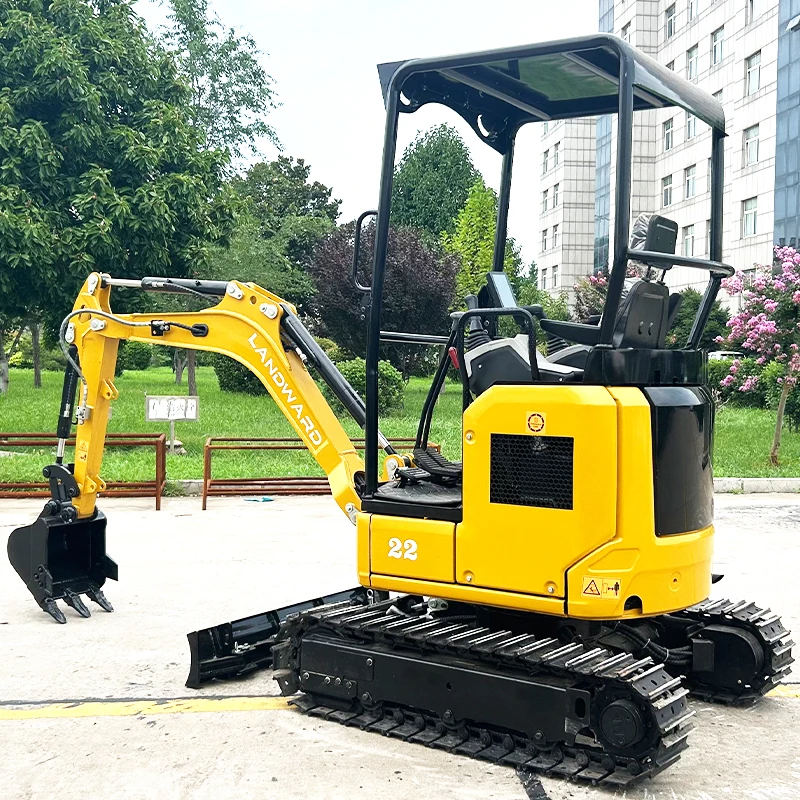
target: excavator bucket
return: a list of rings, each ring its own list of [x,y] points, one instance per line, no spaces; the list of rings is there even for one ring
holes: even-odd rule
[[[113,609],[101,590],[107,578],[118,580],[118,566],[106,553],[106,517],[97,509],[91,518],[65,521],[63,512],[54,501],[49,501],[33,524],[14,530],[9,537],[7,550],[10,562],[30,591],[41,608],[61,624],[68,621],[56,601],[62,599],[83,618],[92,615],[80,596],[84,594],[110,613]]]

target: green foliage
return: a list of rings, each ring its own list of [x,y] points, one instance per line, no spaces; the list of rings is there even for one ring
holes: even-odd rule
[[[268,110],[275,107],[273,81],[260,64],[261,54],[251,36],[239,36],[233,28],[226,28],[218,17],[209,11],[207,0],[170,0],[171,11],[169,18],[171,25],[164,30],[164,41],[173,51],[181,71],[191,90],[191,101],[188,109],[192,126],[203,133],[207,147],[228,149],[234,157],[257,153],[256,139],[263,137],[277,145],[277,135],[263,118]]]
[[[9,367],[20,369],[33,369],[33,356],[32,339],[30,331],[26,330],[20,338],[17,349],[9,360]],[[66,361],[59,345],[47,346],[43,343],[40,347],[40,362],[42,370],[51,371],[62,371],[66,365]]]
[[[485,185],[482,178],[478,178],[469,190],[468,199],[457,215],[454,234],[443,233],[441,239],[444,250],[459,257],[461,265],[456,277],[456,300],[460,304],[465,296],[471,294],[476,294],[485,283],[486,273],[492,270],[494,238],[497,216],[497,199],[493,190]],[[521,266],[519,254],[512,239],[507,244],[504,262],[505,271],[513,281],[517,278]]]
[[[766,404],[766,385],[762,378],[764,368],[753,358],[731,360],[727,359],[712,360],[708,361],[708,383],[718,403],[744,408],[764,408]]]
[[[562,292],[555,297],[545,290],[538,288],[538,281],[536,273],[533,269],[529,276],[518,280],[516,289],[517,299],[520,306],[541,305],[546,316],[551,319],[569,321],[571,317],[566,293]]]
[[[249,168],[244,176],[234,179],[234,187],[239,195],[249,200],[255,217],[261,226],[263,234],[267,237],[276,235],[284,220],[291,217],[304,217],[325,218],[334,224],[339,216],[340,200],[332,198],[332,189],[316,181],[309,182],[311,167],[301,158],[296,161],[292,158],[280,155],[276,161],[258,163]]]
[[[455,129],[448,125],[443,124],[419,134],[406,149],[395,170],[392,200],[392,223],[397,226],[406,226],[424,230],[432,240],[438,240],[442,232],[453,233],[457,216],[467,200],[470,190],[481,175],[474,166],[468,149]]]
[[[674,322],[667,335],[666,342],[668,348],[679,349],[683,348],[688,340],[694,319],[702,299],[701,293],[693,288],[687,288],[679,292],[683,298]],[[725,336],[727,332],[727,324],[730,316],[728,311],[718,300],[713,304],[710,317],[700,341],[700,349],[709,350],[717,349],[715,342],[716,338]]]
[[[220,390],[224,392],[239,393],[257,396],[267,394],[267,391],[260,379],[249,369],[238,362],[226,356],[218,354],[212,354],[212,365],[217,377]]]
[[[378,364],[378,398],[379,410],[383,413],[402,408],[405,383],[401,373],[387,361],[381,360]],[[338,368],[344,377],[362,398],[366,398],[366,362],[361,357],[338,363]],[[322,385],[322,392],[328,402],[334,407],[341,411],[341,404],[327,385]]]
[[[350,360],[353,356],[342,348],[335,342],[332,339],[324,337],[317,337],[316,340],[319,345],[334,363]]]
[[[314,287],[303,265],[295,262],[287,254],[287,240],[293,240],[301,233],[315,240],[321,237],[332,225],[327,219],[292,217],[287,220],[284,229],[271,238],[264,238],[257,220],[245,210],[238,216],[236,228],[227,248],[217,247],[212,250],[210,267],[204,272],[204,277],[226,280],[234,278],[247,282],[253,282],[301,308],[313,297]]]
[[[773,411],[777,411],[785,377],[787,373],[787,365],[773,360],[764,369],[761,377],[766,395],[766,406]],[[784,419],[791,430],[800,431],[800,391],[795,383],[789,391],[786,401],[784,412]]]
[[[120,342],[117,361],[118,368],[122,371],[139,371],[147,369],[150,365],[153,357],[154,346],[143,342],[129,341]]]
[[[119,276],[187,275],[206,262],[208,242],[225,240],[232,220],[230,194],[222,185],[226,154],[202,148],[203,142],[187,118],[188,93],[176,74],[174,62],[154,43],[127,0],[76,0],[43,3],[35,0],[0,4],[0,256],[0,314],[45,310],[60,323],[87,272],[96,267]]]
[[[233,278],[253,282],[289,301],[302,310],[314,295],[314,287],[307,270],[317,244],[333,227],[339,212],[340,201],[332,198],[332,190],[318,182],[309,182],[310,168],[304,161],[281,156],[276,161],[259,163],[250,168],[244,176],[232,180],[236,193],[244,202],[237,219],[237,225],[229,247],[214,249],[209,275],[222,280]]]

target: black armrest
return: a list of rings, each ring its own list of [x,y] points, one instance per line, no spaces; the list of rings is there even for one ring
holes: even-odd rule
[[[549,319],[540,320],[540,325],[545,331],[559,336],[564,339],[580,344],[592,346],[598,344],[600,339],[600,327],[595,325],[588,325]]]

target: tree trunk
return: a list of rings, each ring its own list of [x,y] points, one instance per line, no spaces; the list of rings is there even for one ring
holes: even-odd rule
[[[196,351],[190,348],[187,352],[186,366],[187,370],[187,374],[188,392],[189,396],[197,396],[196,371]]]
[[[41,328],[39,323],[32,323],[30,326],[32,341],[32,356],[34,375],[34,388],[41,388],[41,359],[40,336]]]
[[[5,349],[5,337],[4,332],[0,326],[0,394],[6,394],[8,390],[9,378],[9,367]]]
[[[176,349],[173,358],[173,367],[175,374],[175,383],[179,385],[182,383],[183,372],[186,365],[186,361],[184,357],[185,353],[184,350]]]
[[[9,360],[16,350],[20,340],[24,328],[20,327],[8,351],[6,351],[6,333],[0,326],[0,394],[7,394],[9,383]]]
[[[792,386],[788,379],[784,379],[783,385],[777,410],[777,414],[776,427],[770,454],[770,460],[773,465],[777,466],[779,463],[778,455],[780,446],[783,420],[787,399]]]

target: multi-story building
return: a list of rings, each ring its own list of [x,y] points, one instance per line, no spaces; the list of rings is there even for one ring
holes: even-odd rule
[[[797,244],[800,231],[800,0],[600,0],[600,29],[617,34],[718,98],[725,109],[728,136],[725,149],[723,259],[743,271],[770,260],[772,243]],[[632,217],[644,211],[661,213],[679,223],[679,251],[688,256],[709,254],[710,129],[703,123],[678,107],[637,113],[634,131]],[[591,240],[593,270],[609,267],[614,208],[616,119],[608,116],[575,127],[569,122],[569,135],[584,136],[582,143],[569,142],[566,132],[560,139],[562,151],[584,152],[588,143],[594,147],[595,188]],[[586,238],[570,241],[562,235],[558,248],[542,252],[540,264],[558,263],[562,275],[588,275],[583,258],[579,269],[570,267],[566,247],[584,254],[591,243]],[[686,268],[674,268],[667,279],[673,288],[705,284],[704,273]],[[582,185],[574,199],[562,187],[560,200],[565,210],[574,202],[587,204]],[[552,147],[552,133],[542,134],[542,150]],[[585,225],[579,224],[580,236],[585,236]]]
[[[542,163],[539,254],[537,258],[539,285],[555,294],[565,292],[571,297],[573,287],[579,278],[592,272],[593,258],[593,234],[595,171],[595,123],[593,119],[577,119],[543,124],[541,162]]]

